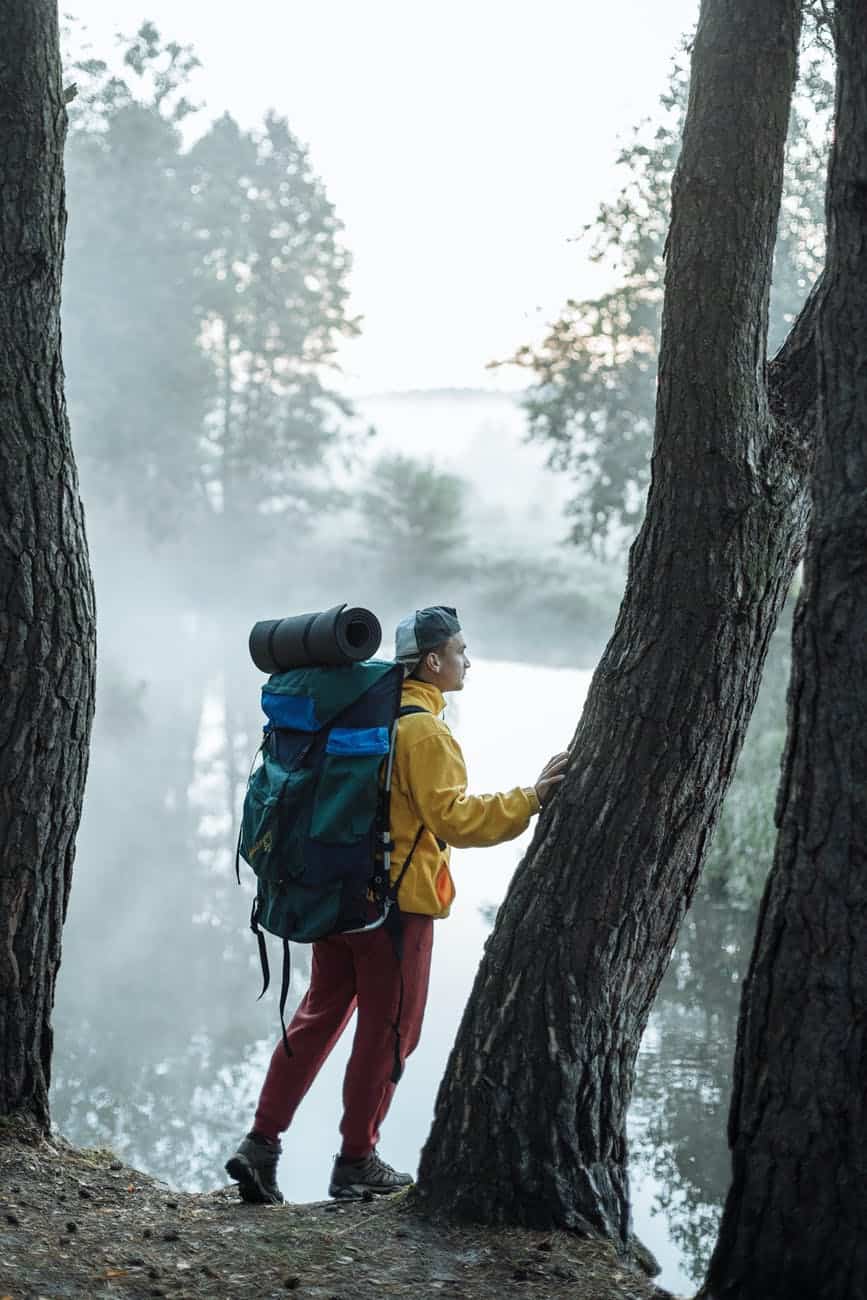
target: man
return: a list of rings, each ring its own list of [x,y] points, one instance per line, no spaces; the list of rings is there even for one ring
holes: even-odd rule
[[[467,795],[467,775],[460,748],[441,717],[447,693],[462,690],[470,662],[455,609],[431,606],[407,617],[397,627],[395,658],[406,670],[400,707],[411,710],[399,721],[391,791],[392,882],[400,881],[398,896],[403,935],[400,959],[387,929],[336,935],[314,943],[310,985],[287,1031],[288,1055],[281,1040],[272,1056],[251,1129],[225,1167],[248,1203],[277,1203],[283,1200],[276,1181],[280,1137],[357,1007],[357,1024],[343,1089],[342,1147],[330,1176],[329,1195],[342,1200],[391,1193],[411,1184],[412,1176],[396,1171],[377,1154],[379,1131],[391,1101],[399,1071],[418,1043],[427,996],[434,920],[447,916],[456,892],[450,871],[450,847],[489,847],[520,835],[563,778],[568,756],[562,753],[549,761],[535,785],[491,795]],[[395,1042],[399,1068],[395,1071]]]

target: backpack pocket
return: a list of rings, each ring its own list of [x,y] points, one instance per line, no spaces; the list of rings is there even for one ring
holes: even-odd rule
[[[300,876],[303,870],[303,849],[304,827],[300,824],[313,773],[307,768],[288,769],[270,759],[266,752],[263,762],[251,777],[244,800],[241,828],[240,849],[242,855],[260,879],[270,880]]]
[[[311,837],[322,842],[337,844],[353,844],[370,834],[376,817],[379,795],[379,775],[382,762],[389,749],[389,732],[385,727],[363,729],[335,728],[329,736],[320,771],[310,831]]]

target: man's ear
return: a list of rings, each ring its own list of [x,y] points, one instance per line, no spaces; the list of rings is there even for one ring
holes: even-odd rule
[[[426,657],[425,661],[428,668],[432,673],[438,673],[441,668],[440,656],[434,651],[430,651]]]

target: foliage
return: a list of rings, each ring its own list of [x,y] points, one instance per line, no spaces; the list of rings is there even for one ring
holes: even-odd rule
[[[793,598],[772,637],[760,691],[734,777],[708,855],[702,879],[702,888],[712,896],[724,894],[735,903],[754,904],[760,898],[773,858],[776,840],[775,810],[781,755],[786,734],[786,696],[791,665],[791,619]]]
[[[68,222],[63,318],[69,409],[86,496],[123,503],[157,532],[178,522],[195,500],[198,477],[196,441],[207,411],[207,366],[196,341],[198,325],[189,288],[195,273],[196,251],[183,231],[187,193],[177,167],[180,139],[175,110],[166,110],[166,87],[160,86],[160,104],[136,101],[127,83],[109,74],[104,64],[91,60],[77,69],[82,89],[71,110],[71,129],[66,151]]]
[[[359,330],[347,312],[349,256],[341,241],[341,226],[308,157],[284,119],[269,114],[260,131],[245,131],[224,114],[187,150],[180,129],[194,108],[187,91],[198,60],[189,48],[165,41],[148,22],[125,44],[121,76],[101,60],[85,59],[72,66],[81,90],[72,110],[68,155],[69,232],[64,318],[71,407],[86,487],[147,523],[154,536],[194,531],[207,517],[235,510],[249,523],[261,514],[291,515],[295,526],[320,498],[327,454],[337,443],[351,408],[328,385],[338,338]]]
[[[453,585],[466,571],[466,528],[465,509],[469,486],[463,478],[401,454],[382,457],[374,463],[356,498],[356,541],[387,592],[401,606],[407,602],[428,603],[420,588],[430,589],[431,601],[442,600],[435,594],[440,586]]]
[[[338,437],[338,424],[330,417],[349,415],[349,405],[324,385],[321,371],[333,361],[337,333],[353,334],[358,326],[346,316],[348,256],[339,243],[340,225],[304,150],[292,134],[285,119],[269,114],[261,133],[244,133],[228,114],[220,118],[183,159],[191,199],[187,214],[199,256],[193,290],[203,347],[211,368],[212,398],[202,440],[206,458],[203,470],[212,501],[220,511],[256,509],[302,512],[296,471],[315,469]]]
[[[546,445],[550,468],[571,474],[577,491],[569,507],[572,541],[592,549],[619,548],[632,537],[643,514],[654,419],[656,354],[661,309],[670,184],[678,153],[688,93],[688,72],[683,62],[676,59],[659,121],[642,123],[617,161],[626,179],[614,202],[602,204],[594,221],[583,232],[590,240],[590,259],[611,268],[617,286],[596,300],[570,300],[539,347],[522,347],[512,361],[532,372],[535,379],[526,399],[529,437]],[[771,306],[770,350],[779,346],[822,264],[824,179],[832,94],[822,53],[808,57],[792,113]]]

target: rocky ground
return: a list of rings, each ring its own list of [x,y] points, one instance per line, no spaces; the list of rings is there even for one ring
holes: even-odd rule
[[[549,1300],[657,1300],[669,1296],[638,1270],[618,1259],[609,1247],[562,1233],[486,1230],[433,1221],[420,1215],[407,1194],[367,1203],[251,1207],[240,1204],[233,1186],[202,1194],[180,1194],[124,1164],[110,1152],[78,1150],[60,1139],[45,1140],[22,1123],[0,1125],[0,1300],[59,1300],[106,1297],[122,1300],[162,1296],[200,1300],[265,1300],[292,1295],[302,1300],[374,1300],[378,1297],[412,1297],[416,1300],[497,1300],[535,1296]]]

